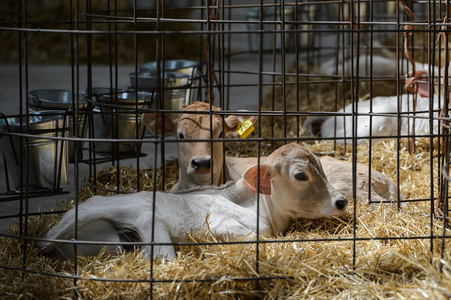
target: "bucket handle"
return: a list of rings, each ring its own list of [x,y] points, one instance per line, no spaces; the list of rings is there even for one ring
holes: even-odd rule
[[[173,74],[169,74],[168,78],[168,82],[172,84],[175,84],[176,82],[176,76]]]
[[[100,105],[99,94],[94,94],[94,96],[96,100],[91,99],[87,97],[84,99],[92,105],[91,108],[91,112],[93,108],[97,106],[100,110],[101,113],[100,114],[104,125],[106,124],[105,115],[103,112],[102,107],[101,103]]]
[[[11,190],[10,187],[9,179],[8,174],[9,174],[8,172],[8,168],[5,154],[3,152],[3,162],[5,170],[5,178],[7,190],[9,191]]]
[[[10,140],[11,145],[13,149],[14,157],[16,165],[17,164],[19,163],[17,155],[17,152],[14,146],[13,139],[12,135],[8,136]],[[9,125],[7,117],[2,113],[0,113],[0,118],[1,118],[5,120],[6,128],[8,132],[11,132],[10,125]],[[3,138],[2,134],[1,136],[0,134],[0,138]]]
[[[31,96],[33,103],[35,107],[41,107],[41,102],[42,102],[39,97],[38,95],[32,94]]]
[[[56,149],[55,149],[57,154],[58,152],[58,144],[60,144],[59,159],[58,159],[57,155],[55,155],[55,159],[56,161],[54,162],[55,168],[59,168],[53,173],[57,176],[56,181],[54,179],[54,185],[55,183],[54,189],[58,189],[60,183],[62,170],[63,162],[64,149],[65,143],[62,139],[60,143],[58,143],[58,139],[55,144]],[[69,111],[65,111],[64,115],[61,134],[64,139],[66,132],[67,121],[69,117],[74,115]],[[55,133],[57,138],[59,135],[59,126],[57,121],[56,129]]]
[[[102,110],[102,105],[98,105],[99,108],[101,113],[101,116],[103,123],[104,126],[106,123],[104,115],[105,115]],[[105,95],[103,94],[99,94],[95,93],[94,96],[96,100],[93,102],[97,103],[100,103],[100,96]]]

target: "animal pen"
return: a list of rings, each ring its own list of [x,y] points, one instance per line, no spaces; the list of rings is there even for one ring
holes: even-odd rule
[[[0,232],[0,294],[5,297],[106,299],[151,298],[319,298],[420,298],[447,299],[451,297],[451,238],[449,199],[450,124],[449,109],[449,2],[436,0],[386,1],[279,1],[197,0],[175,1],[53,0],[31,1],[4,1],[0,7],[1,60],[17,70],[16,99],[1,99],[0,142],[3,158],[1,206],[17,202],[18,213],[0,216],[4,220],[14,219],[8,230]],[[295,219],[285,233],[270,237],[258,236],[253,240],[218,240],[209,229],[208,221],[199,233],[186,228],[186,239],[175,244],[179,249],[174,259],[149,259],[128,242],[116,242],[131,250],[118,253],[105,249],[96,256],[75,255],[66,259],[46,257],[35,244],[45,238],[41,235],[59,222],[65,212],[94,195],[112,195],[144,191],[168,191],[178,181],[179,167],[175,156],[167,155],[186,140],[149,132],[141,122],[141,113],[165,113],[177,118],[185,105],[199,101],[222,109],[205,111],[211,118],[242,114],[259,118],[248,137],[220,136],[226,156],[262,158],[286,143],[297,142],[319,156],[331,156],[349,163],[352,181],[347,187],[352,196],[344,214],[335,218]],[[399,186],[392,200],[381,204],[370,192],[364,200],[356,196],[367,187],[358,185],[359,175],[375,189],[381,184],[371,179],[377,170],[391,179]],[[37,87],[29,71],[35,65],[69,65],[66,73],[55,76],[69,83],[67,90],[54,88],[53,81]],[[31,204],[39,199],[60,199],[58,205],[32,212]],[[76,249],[80,244],[95,243],[73,239],[64,241]],[[7,111],[6,100],[18,103],[16,111]],[[96,69],[104,66],[106,77],[96,78]],[[214,138],[201,140],[213,144]],[[365,165],[363,173],[357,163]]]

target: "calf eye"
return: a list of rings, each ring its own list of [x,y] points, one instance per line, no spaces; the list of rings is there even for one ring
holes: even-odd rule
[[[179,132],[178,134],[178,138],[179,140],[183,140],[185,138],[183,134],[184,133]]]
[[[307,177],[304,172],[300,172],[295,174],[295,178],[300,181],[306,181],[307,179]]]

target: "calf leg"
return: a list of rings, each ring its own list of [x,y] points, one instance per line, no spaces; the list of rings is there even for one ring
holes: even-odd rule
[[[85,244],[81,243],[77,245],[77,251],[83,255],[96,255],[106,246],[101,242],[141,242],[142,240],[140,232],[135,226],[106,219],[96,219],[89,222],[80,223],[78,228],[77,237],[77,241],[90,241],[99,242],[99,244]],[[74,255],[74,243],[70,242],[38,242],[37,246],[43,249],[43,254],[52,257],[70,257]],[[71,226],[62,226],[59,229],[58,225],[44,235],[43,237],[51,239],[73,240],[75,236],[73,223],[73,220]],[[132,250],[134,246],[130,245],[120,246],[122,245],[108,245],[107,248],[112,251],[117,250]]]
[[[174,246],[170,245],[147,245],[143,247],[144,253],[149,259],[153,253],[153,258],[160,256],[171,258],[175,258],[175,251]],[[172,240],[170,236],[169,231],[166,226],[159,226],[155,226],[154,239],[154,243],[172,243]],[[152,242],[151,233],[152,228],[147,228],[145,232],[147,233],[145,237],[145,242],[150,243]]]

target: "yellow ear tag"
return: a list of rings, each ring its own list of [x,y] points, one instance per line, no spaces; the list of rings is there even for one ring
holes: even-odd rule
[[[244,139],[249,135],[249,134],[255,130],[255,129],[252,122],[248,119],[246,119],[242,122],[240,122],[240,124],[237,129],[237,131],[243,140]]]

